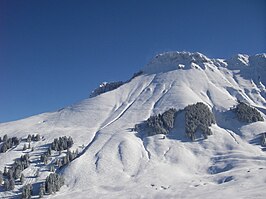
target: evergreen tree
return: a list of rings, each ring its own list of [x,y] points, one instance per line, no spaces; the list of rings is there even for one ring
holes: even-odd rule
[[[22,155],[19,160],[18,158],[15,162],[14,167],[18,167],[22,170],[21,171],[25,169],[29,166],[30,162],[29,161],[29,156],[27,153],[26,155]]]
[[[57,159],[56,164],[59,168],[62,166],[62,162],[61,159]]]
[[[48,156],[51,156],[52,153],[51,148],[52,147],[49,147],[47,153]]]
[[[43,183],[40,187],[39,192],[39,198],[43,198],[45,191],[45,186]]]
[[[20,180],[21,184],[24,184],[25,178],[23,172],[20,177]]]
[[[263,117],[261,116],[260,112],[248,105],[243,102],[240,102],[234,110],[239,121],[250,123],[260,121],[264,121]]]
[[[24,144],[23,149],[24,152],[27,148],[26,144]]]
[[[7,178],[8,176],[8,180],[9,179],[13,178],[13,172],[14,174],[13,168],[10,168],[8,171]]]
[[[40,135],[38,133],[35,137],[35,141],[40,141]]]
[[[55,192],[60,190],[61,186],[65,185],[64,184],[64,178],[61,176],[55,173],[51,173],[46,179],[45,184],[45,189],[48,194],[50,194],[54,192],[55,194]]]
[[[73,141],[72,137],[69,136],[67,140],[67,149],[68,149],[72,147],[74,142]]]
[[[12,179],[9,179],[9,190],[13,190],[15,187],[15,182],[14,178],[10,178]]]
[[[65,165],[69,163],[69,159],[67,155],[63,157],[63,165]]]
[[[10,180],[6,179],[4,181],[4,188],[7,192],[10,188],[10,186],[9,181]]]
[[[50,167],[50,172],[54,172],[55,170],[53,163]]]
[[[4,142],[1,147],[0,149],[0,153],[4,153],[8,150],[8,146],[6,142]]]
[[[21,166],[17,164],[13,165],[14,168],[13,177],[16,179],[20,178],[22,170]]]
[[[3,175],[6,176],[8,175],[7,167],[5,165],[4,170],[4,171]]]
[[[72,137],[68,137],[68,139],[65,135],[64,137],[60,137],[55,139],[54,140],[51,146],[51,149],[56,151],[65,150],[72,147],[73,143],[73,141]]]
[[[16,137],[12,137],[11,140],[13,146],[17,146],[20,142],[20,140]]]
[[[6,133],[3,137],[3,142],[6,142],[8,138]]]
[[[0,172],[0,187],[2,185],[3,181],[3,174],[1,170]]]
[[[46,154],[42,154],[40,158],[43,163],[44,161],[44,164],[47,164],[48,162],[48,158]]]
[[[137,131],[143,131],[147,132],[148,136],[150,136],[158,134],[168,134],[171,129],[173,128],[176,111],[175,109],[170,109],[161,114],[157,114],[159,115],[152,116],[147,120],[143,123],[139,124],[136,125],[135,128]]]
[[[25,185],[22,189],[22,199],[31,199],[32,191],[32,185],[30,184]]]
[[[20,140],[16,137],[8,138],[6,134],[3,139],[3,143],[4,142],[1,147],[0,150],[1,153],[7,152],[6,151],[14,146],[17,146],[20,142]]]
[[[27,142],[31,142],[32,138],[33,137],[29,134],[27,138]]]
[[[70,161],[68,162],[72,161],[73,157],[71,152],[68,148],[67,150],[67,155],[66,153],[67,159]]]
[[[207,135],[211,135],[212,133],[209,127],[210,125],[215,123],[215,119],[213,113],[209,110],[208,106],[202,103],[203,102],[198,102],[198,103],[191,105],[187,106],[184,110],[185,110],[185,127],[187,135],[193,140],[191,141],[195,141],[195,134],[197,130],[201,130],[200,131],[206,139],[207,137]]]
[[[261,140],[261,144],[262,146],[266,146],[266,133],[262,133]]]

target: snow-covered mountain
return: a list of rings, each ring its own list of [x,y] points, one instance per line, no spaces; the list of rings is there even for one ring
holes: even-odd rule
[[[266,54],[251,56],[240,54],[230,59],[211,59],[199,53],[179,52],[166,52],[156,56],[142,69],[142,73],[112,90],[107,90],[84,100],[79,103],[51,113],[45,113],[21,120],[7,123],[0,124],[0,136],[8,135],[8,137],[16,136],[20,138],[25,138],[30,134],[38,133],[43,137],[40,141],[30,143],[34,150],[22,150],[26,140],[4,153],[0,153],[0,170],[13,163],[15,159],[26,153],[30,155],[31,165],[23,171],[25,178],[24,185],[32,182],[36,195],[39,187],[49,173],[49,164],[55,162],[58,157],[64,157],[64,152],[60,155],[54,151],[45,166],[38,161],[41,153],[45,152],[54,139],[63,136],[72,136],[74,143],[70,150],[78,150],[78,155],[73,161],[56,171],[64,176],[65,184],[58,193],[48,196],[52,198],[182,198],[265,198],[266,168],[266,153],[260,143],[262,133],[266,132]],[[175,119],[174,127],[165,138],[161,135],[148,136],[144,133],[135,131],[135,125],[143,122],[151,116],[159,114],[171,108],[178,110],[184,109],[188,105],[197,103],[202,102],[208,106],[215,116],[216,123],[211,126],[212,134],[206,139],[197,140],[193,142],[186,137],[184,115],[180,114]],[[249,123],[238,121],[235,114],[230,110],[237,105],[239,101],[243,102],[257,109],[265,120]],[[20,194],[23,185],[18,184],[13,191],[5,191],[0,187],[0,198],[11,198]]]

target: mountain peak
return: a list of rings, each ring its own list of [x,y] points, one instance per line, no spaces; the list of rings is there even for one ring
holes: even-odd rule
[[[186,68],[191,66],[192,63],[196,64],[201,66],[202,64],[207,62],[211,62],[211,60],[204,55],[198,52],[193,53],[184,51],[183,52],[173,51],[169,51],[171,52],[166,52],[158,54],[153,58],[151,60],[143,69],[144,74],[145,73],[156,73],[165,72],[182,68]]]
[[[245,54],[238,54],[236,55],[231,58],[227,60],[227,62],[230,66],[230,64],[236,66],[248,66],[249,64],[249,56]]]
[[[199,198],[213,198],[218,192],[232,198],[265,198],[266,154],[266,89],[266,54],[261,54],[252,56],[238,55],[230,59],[210,59],[200,53],[180,52],[167,52],[155,56],[144,68],[145,75],[139,72],[126,82],[104,82],[92,93],[90,98],[55,112],[41,114],[18,121],[0,124],[0,178],[4,178],[4,183],[0,183],[0,198],[16,198],[21,196],[20,190],[30,190],[27,185],[31,182],[34,190],[44,182],[52,189],[57,188],[53,185],[63,185],[58,173],[65,178],[65,184],[58,194],[47,196],[53,198],[85,198],[142,198]],[[13,177],[17,178],[21,172],[25,175],[25,183],[14,183]],[[12,179],[2,176],[1,171],[8,168],[8,174],[12,174]],[[36,133],[40,133],[38,140]],[[185,192],[189,189],[190,193]]]

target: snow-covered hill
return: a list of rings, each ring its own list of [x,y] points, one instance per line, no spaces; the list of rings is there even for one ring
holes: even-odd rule
[[[10,137],[14,136],[26,138],[28,134],[39,134],[44,137],[41,141],[32,143],[34,151],[29,150],[23,151],[23,141],[17,147],[10,149],[5,153],[0,153],[0,170],[9,165],[17,158],[26,153],[30,154],[32,162],[29,167],[23,171],[26,178],[24,184],[31,183],[37,188],[49,173],[49,163],[57,158],[58,154],[54,151],[46,167],[39,163],[38,158],[54,139],[64,135],[73,137],[74,143],[70,150],[79,150],[79,156],[70,163],[57,171],[65,177],[65,185],[55,194],[48,197],[55,198],[225,198],[264,198],[266,193],[265,187],[266,179],[266,155],[259,143],[260,135],[266,131],[266,89],[266,53],[253,56],[239,55],[227,60],[221,59],[211,59],[199,53],[179,52],[168,52],[157,55],[142,69],[143,73],[113,90],[85,100],[77,104],[65,108],[56,112],[40,114],[23,120],[0,124],[0,137],[6,134]],[[176,119],[174,127],[164,140],[162,135],[148,136],[134,130],[135,125],[147,120],[150,116],[162,113],[170,108],[181,109],[197,102],[202,102],[209,106],[216,118],[216,124],[211,127],[213,134],[208,139],[191,142],[185,134],[185,126],[184,115],[179,114]],[[264,118],[262,122],[247,123],[239,122],[230,109],[237,105],[238,101],[242,101],[258,109]],[[0,198],[9,198],[20,194],[22,185],[16,185],[14,191],[5,191],[0,188]]]

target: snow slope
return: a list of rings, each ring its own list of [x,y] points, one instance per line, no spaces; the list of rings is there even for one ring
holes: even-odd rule
[[[211,59],[199,53],[179,52],[168,52],[157,55],[143,69],[143,74],[122,85],[116,89],[86,100],[53,113],[45,113],[18,121],[0,124],[0,136],[7,134],[11,136],[25,137],[30,133],[39,133],[46,139],[35,143],[35,151],[29,152],[32,160],[36,159],[49,143],[55,138],[63,135],[72,136],[74,141],[73,151],[78,148],[79,156],[67,166],[57,171],[64,175],[66,183],[58,193],[48,197],[55,198],[215,198],[264,198],[266,193],[265,187],[266,179],[266,154],[258,143],[258,136],[266,130],[266,121],[247,124],[238,121],[229,109],[236,105],[238,100],[244,101],[259,110],[266,120],[266,107],[265,95],[266,75],[266,54],[252,56],[244,55],[238,55],[228,60],[220,59]],[[159,135],[148,137],[139,132],[134,132],[134,126],[155,114],[161,113],[170,108],[182,109],[186,106],[198,102],[203,102],[209,106],[216,116],[217,124],[212,126],[213,135],[206,140],[192,142],[185,136],[184,115],[179,114],[175,122],[175,127],[165,140]],[[36,163],[24,171],[27,182],[36,183],[43,181],[49,172],[42,169],[39,176],[33,177],[41,167]],[[18,147],[0,155],[1,160],[0,165],[1,170],[22,154],[23,142]],[[0,188],[0,198],[8,198],[18,194],[21,185],[17,185],[14,192],[4,192]]]

